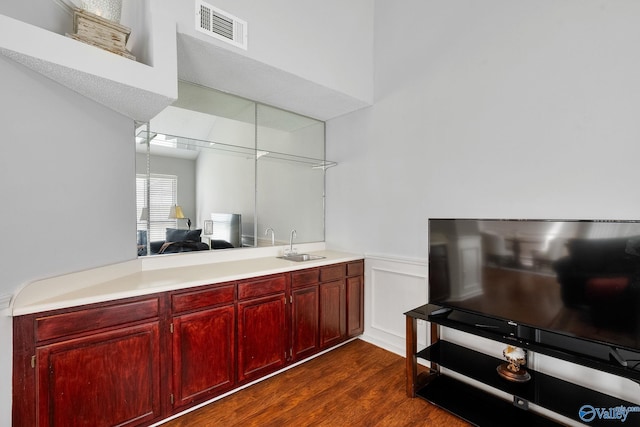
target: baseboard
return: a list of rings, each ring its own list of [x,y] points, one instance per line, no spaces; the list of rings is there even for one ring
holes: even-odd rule
[[[383,349],[401,356],[405,358],[406,349],[393,344],[375,337],[369,336],[365,333],[364,335],[360,336],[360,339],[371,344]]]

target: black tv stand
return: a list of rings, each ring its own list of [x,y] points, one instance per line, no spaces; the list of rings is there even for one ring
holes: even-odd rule
[[[534,426],[563,425],[528,409],[530,403],[580,423],[587,423],[591,426],[611,426],[611,420],[595,418],[588,421],[583,409],[629,407],[640,409],[638,404],[625,401],[549,375],[529,369],[531,380],[525,383],[510,382],[498,375],[495,368],[505,360],[478,352],[439,338],[438,329],[439,325],[463,331],[497,341],[521,346],[530,350],[593,368],[603,370],[636,381],[640,378],[640,373],[622,366],[623,356],[612,348],[611,355],[617,353],[621,360],[617,361],[596,360],[589,356],[582,357],[569,351],[516,339],[506,330],[500,330],[500,323],[469,323],[457,321],[455,315],[431,315],[442,307],[428,304],[406,312],[406,389],[408,397],[420,397],[457,415],[473,424],[481,426],[513,426],[515,421],[521,425]],[[417,352],[416,328],[418,318],[431,323],[431,346]],[[507,400],[463,382],[441,371],[441,367],[475,381],[512,396],[512,400]],[[627,425],[640,424],[640,412],[629,412]],[[419,358],[431,363],[430,369],[419,374],[417,362]]]

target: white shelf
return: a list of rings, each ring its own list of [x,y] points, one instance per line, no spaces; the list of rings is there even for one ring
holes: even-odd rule
[[[0,14],[0,54],[5,56],[119,113],[138,121],[148,121],[177,99],[177,63],[175,22],[168,19],[151,3],[151,50],[152,66],[137,62],[72,39],[17,20]]]

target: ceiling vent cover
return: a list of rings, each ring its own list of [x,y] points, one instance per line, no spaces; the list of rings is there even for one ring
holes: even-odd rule
[[[200,0],[196,0],[196,14],[195,27],[198,31],[241,48],[247,50],[247,22],[240,19],[207,3]]]

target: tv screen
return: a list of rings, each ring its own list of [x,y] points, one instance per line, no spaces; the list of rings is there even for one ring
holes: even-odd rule
[[[608,345],[617,349],[640,350],[640,221],[540,220],[455,219],[429,219],[429,302],[440,306],[492,317],[545,331]]]

